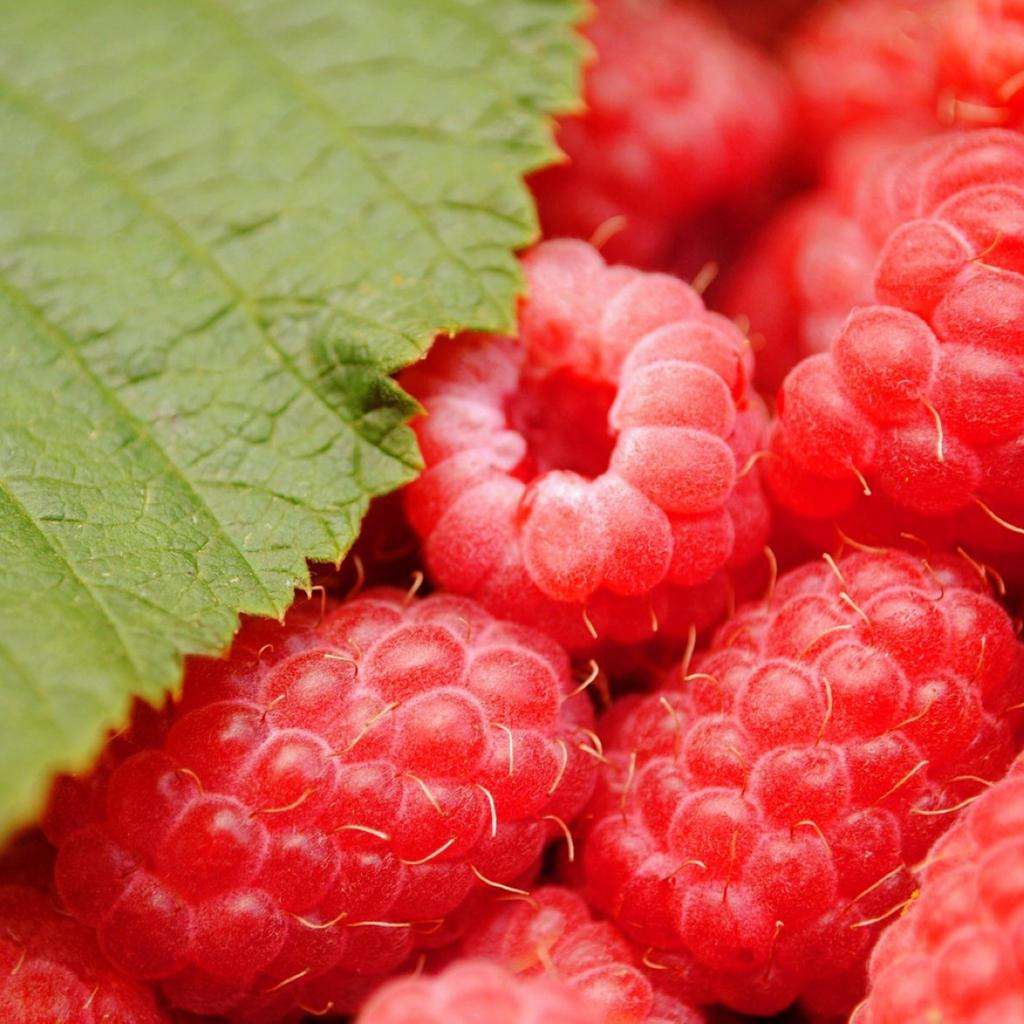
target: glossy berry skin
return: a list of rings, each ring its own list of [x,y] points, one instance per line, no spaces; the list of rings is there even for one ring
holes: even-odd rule
[[[778,72],[756,50],[737,37],[698,4],[656,0],[599,0],[594,20],[585,31],[597,54],[585,77],[585,114],[561,120],[557,138],[568,162],[541,172],[531,179],[546,237],[607,235],[602,247],[610,259],[650,269],[673,266],[675,249],[688,221],[720,204],[739,206],[767,179],[788,134],[788,97]]]
[[[778,502],[800,517],[840,523],[853,538],[876,544],[886,533],[865,535],[864,522],[880,529],[889,521],[888,540],[908,531],[940,546],[965,545],[970,552],[1004,572],[1014,571],[1024,552],[1024,402],[1024,247],[1020,225],[1024,214],[1024,137],[995,130],[937,137],[908,148],[866,183],[865,209],[873,211],[872,231],[879,253],[873,272],[874,304],[854,308],[826,352],[805,359],[789,373],[778,397],[779,418],[765,472]]]
[[[1021,956],[1024,921],[1024,775],[1019,761],[1009,776],[981,795],[933,848],[919,874],[920,892],[908,912],[886,930],[871,956],[869,997],[851,1018],[851,1024],[1004,1024],[1024,1020],[1024,973]]]
[[[533,891],[529,899],[510,901],[495,898],[471,924],[458,949],[460,957],[482,959],[501,964],[521,978],[557,977],[585,1003],[593,1024],[704,1024],[704,1014],[657,991],[643,968],[637,952],[607,921],[596,921],[579,893],[561,886],[547,886]]]
[[[426,564],[439,586],[474,597],[495,614],[546,630],[575,652],[603,644],[634,644],[661,635],[685,635],[692,623],[702,628],[722,613],[729,584],[726,572],[760,560],[769,521],[757,469],[747,461],[761,442],[766,413],[749,386],[750,356],[744,338],[729,320],[705,310],[696,292],[675,278],[605,264],[595,249],[580,241],[562,240],[541,244],[523,260],[530,294],[520,308],[518,338],[464,336],[437,344],[426,361],[404,374],[403,383],[427,410],[414,424],[426,464],[425,473],[405,491],[407,515],[423,541]]]
[[[720,1002],[741,1012],[770,1015],[799,1000],[812,1015],[827,1018],[848,1012],[863,993],[864,968],[873,940],[915,888],[910,869],[955,819],[955,808],[986,779],[998,778],[1013,756],[1015,712],[1023,691],[1022,652],[1005,613],[981,588],[979,577],[965,561],[923,563],[901,552],[861,553],[809,564],[781,577],[771,597],[743,608],[723,626],[706,654],[672,671],[654,693],[620,699],[600,726],[608,764],[589,814],[584,846],[585,896],[661,968],[659,983],[693,1004]]]
[[[571,989],[556,979],[542,976],[526,979],[518,977],[499,965],[485,961],[459,961],[436,977],[407,977],[390,982],[371,999],[357,1018],[356,1024],[483,1024],[486,1020],[505,1024],[592,1024],[593,1019],[588,1008]]]
[[[400,591],[379,589],[346,602],[299,601],[284,625],[254,619],[242,629],[227,660],[193,660],[181,699],[158,734],[130,756],[108,759],[95,778],[58,784],[44,825],[58,848],[56,887],[72,915],[94,928],[105,955],[128,974],[159,983],[170,1003],[198,1013],[223,1014],[233,1021],[275,1021],[307,1011],[346,1013],[417,948],[436,943],[447,918],[484,886],[511,885],[534,872],[547,839],[562,835],[593,789],[594,761],[578,748],[593,717],[585,693],[574,697],[567,657],[551,640],[492,617],[468,600],[438,594],[416,602]]]
[[[90,930],[56,910],[51,900],[42,890],[22,885],[0,884],[0,1020],[17,1024],[172,1024],[171,1019],[158,1004],[153,991],[147,985],[126,977],[105,961]]]

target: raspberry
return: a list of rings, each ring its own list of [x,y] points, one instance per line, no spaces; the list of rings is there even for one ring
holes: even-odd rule
[[[548,885],[519,901],[492,899],[472,921],[469,932],[455,950],[459,959],[434,979],[405,979],[388,984],[368,1005],[358,1024],[422,1024],[478,1021],[471,1011],[483,1002],[488,1018],[507,1024],[536,1020],[540,1024],[561,1024],[566,1006],[574,1013],[565,1023],[601,1024],[704,1024],[704,1015],[655,990],[638,966],[635,952],[608,922],[595,922],[581,897],[569,889]],[[423,1006],[431,1007],[433,1014],[419,1015]]]
[[[757,382],[768,392],[777,389],[787,372],[802,356],[826,350],[852,307],[872,300],[871,277],[878,248],[856,216],[859,184],[898,146],[892,134],[856,135],[838,144],[827,164],[821,188],[786,202],[741,256],[724,282],[721,306],[728,313],[750,321],[760,341],[757,360]]]
[[[598,54],[585,80],[586,114],[562,120],[557,138],[569,162],[534,175],[532,182],[546,235],[589,238],[624,219],[624,226],[605,240],[609,258],[647,268],[672,265],[673,249],[686,221],[722,202],[737,204],[769,176],[788,131],[788,102],[779,73],[759,54],[695,4],[686,5],[664,0],[599,0],[596,18],[586,31]]]
[[[844,0],[815,7],[798,28],[789,44],[786,62],[794,87],[801,136],[807,140],[802,150],[813,158],[827,153],[829,145],[857,131],[882,129],[886,132],[935,126],[939,40],[949,2],[943,0]]]
[[[413,602],[400,592],[380,589],[344,603],[299,601],[283,625],[255,619],[241,629],[227,661],[196,659],[189,666],[181,698],[157,733],[128,757],[110,750],[96,778],[59,784],[44,825],[59,848],[55,886],[72,914],[95,929],[105,955],[132,976],[158,982],[171,1004],[240,1021],[278,1020],[300,1007],[345,1013],[416,948],[435,943],[446,917],[483,885],[507,886],[535,871],[547,838],[562,835],[593,789],[593,763],[576,741],[593,721],[586,695],[566,699],[573,686],[566,657],[551,640],[492,617],[468,600],[439,594]]]
[[[657,992],[638,965],[636,953],[608,922],[595,922],[580,894],[562,887],[550,886],[535,890],[527,901],[494,901],[474,923],[458,949],[461,956],[497,962],[522,978],[550,974],[560,979],[586,1003],[591,1024],[616,1024],[625,1021],[647,1024],[662,1020],[676,1024],[702,1024],[704,1017],[699,1012]]]
[[[743,337],[729,321],[705,310],[696,292],[675,278],[605,264],[596,250],[582,242],[563,240],[542,244],[523,261],[531,293],[520,309],[518,339],[467,335],[437,344],[426,361],[405,374],[403,382],[429,413],[415,423],[427,470],[406,492],[407,515],[424,542],[425,560],[435,580],[448,590],[469,595],[496,614],[545,629],[575,652],[592,648],[597,641],[625,644],[686,633],[692,623],[708,625],[724,608],[728,586],[726,570],[746,566],[762,553],[768,516],[757,471],[747,463],[762,434],[765,411],[747,383],[750,361]]]
[[[811,563],[783,576],[768,599],[744,607],[720,629],[707,654],[670,672],[656,692],[620,699],[601,725],[607,765],[591,808],[583,848],[587,899],[648,953],[646,963],[662,967],[658,982],[693,1004],[720,1002],[741,1012],[771,1015],[799,998],[808,1011],[827,1017],[848,1011],[862,993],[865,960],[882,925],[913,892],[909,868],[953,820],[959,803],[978,789],[976,778],[996,778],[1013,756],[1014,737],[1007,717],[1024,690],[1024,656],[1005,613],[981,588],[978,578],[964,561],[924,563],[892,550]]]
[[[484,1021],[495,1021],[504,1024],[594,1024],[588,1008],[571,989],[554,979],[545,977],[520,979],[498,965],[484,961],[465,961],[455,964],[438,976],[405,978],[391,982],[371,999],[357,1019],[357,1024],[479,1024]]]
[[[1020,76],[1024,65],[1024,8],[1018,0],[958,0],[944,20],[939,42],[939,75],[941,111],[950,119],[967,123],[996,124],[1020,129],[1024,124],[1024,82]]]
[[[1011,775],[980,796],[933,848],[921,873],[920,895],[909,911],[884,933],[871,956],[869,997],[852,1017],[852,1024],[904,1024],[934,1020],[962,1024],[994,1024],[1024,1020],[1024,978],[1020,958],[1024,908],[1024,762],[1018,761]]]
[[[1004,573],[1019,567],[1024,548],[1024,491],[1019,467],[1024,456],[1024,187],[1024,138],[996,130],[938,137],[910,148],[870,182],[879,255],[873,275],[878,304],[853,309],[826,353],[811,356],[790,372],[779,396],[779,419],[765,473],[779,502],[798,516],[821,520],[837,518],[849,535],[874,542],[909,532],[943,544],[963,544]],[[873,521],[883,532],[865,538],[864,523]],[[819,494],[828,488],[834,499],[823,505]]]
[[[158,1005],[152,989],[115,971],[104,959],[90,930],[57,911],[43,892],[28,886],[5,883],[0,885],[0,1019],[15,1024],[168,1024],[171,1020]]]
[[[1024,14],[1019,5],[998,0],[850,0],[823,6],[811,15],[790,47],[789,62],[799,102],[801,128],[813,142],[803,148],[822,164],[819,187],[776,214],[746,251],[724,286],[723,309],[748,317],[755,331],[766,340],[757,362],[761,384],[775,388],[796,358],[826,349],[834,331],[855,305],[872,299],[873,266],[884,238],[872,237],[877,217],[877,196],[859,196],[867,168],[856,154],[914,140],[950,126],[1024,125],[1024,92],[1019,73],[1024,64]],[[925,252],[932,244],[949,255],[957,254],[957,241],[939,228],[915,225],[903,242]],[[892,301],[880,290],[878,299]],[[992,242],[991,234],[977,251]]]
[[[769,0],[753,4],[746,0],[714,0],[713,7],[723,15],[731,27],[760,42],[774,47],[783,42],[793,30],[793,23],[815,4],[818,0]]]

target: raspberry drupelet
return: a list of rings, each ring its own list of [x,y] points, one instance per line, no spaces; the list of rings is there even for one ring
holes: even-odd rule
[[[798,122],[805,145],[800,148],[812,161],[828,155],[830,146],[854,133],[864,131],[893,133],[938,128],[937,90],[940,38],[951,4],[946,0],[844,0],[840,2],[815,5],[797,27],[786,49],[785,60],[793,86]]]
[[[423,541],[427,567],[440,586],[476,599],[495,614],[546,630],[575,652],[603,644],[636,644],[656,635],[679,636],[713,622],[727,603],[730,570],[748,566],[762,555],[769,519],[757,468],[749,462],[764,433],[765,409],[748,384],[751,358],[744,338],[729,320],[705,310],[697,293],[676,278],[605,264],[596,250],[581,241],[563,240],[543,243],[524,259],[529,295],[520,308],[518,338],[466,335],[436,344],[427,360],[406,372],[403,382],[428,413],[414,423],[426,464],[425,473],[406,490],[406,512]]]
[[[793,85],[799,122],[810,143],[803,149],[813,157],[826,153],[834,142],[859,131],[896,133],[934,131],[956,126],[968,129],[1023,125],[1024,101],[1021,73],[1024,63],[1024,8],[1018,0],[847,0],[815,7],[797,29],[787,49],[786,62]]]
[[[399,591],[379,589],[345,602],[299,600],[284,624],[252,619],[242,628],[227,660],[192,659],[180,701],[138,741],[115,738],[100,769],[90,778],[59,782],[43,825],[57,847],[56,888],[71,914],[94,929],[106,957],[131,976],[157,982],[171,1004],[199,1013],[222,1014],[233,1021],[278,1021],[310,1012],[350,1013],[378,982],[401,966],[414,949],[440,942],[446,918],[484,886],[517,888],[534,873],[547,840],[562,837],[594,788],[594,759],[582,750],[593,718],[588,699],[571,678],[567,656],[551,639],[492,617],[467,599],[439,594],[417,601]]]
[[[769,178],[789,132],[788,96],[781,76],[771,63],[698,4],[658,0],[598,0],[595,20],[585,30],[597,53],[585,79],[586,113],[562,120],[557,136],[568,162],[535,174],[532,183],[546,237],[607,235],[604,248],[611,259],[651,269],[675,265],[675,249],[688,221],[719,205],[741,206]]]
[[[450,1024],[454,1021],[476,1024],[479,1018],[472,1015],[483,1005],[487,1019],[507,1024],[536,1021],[540,1024],[562,1024],[563,1005],[574,1009],[566,1024],[703,1024],[705,1015],[656,990],[639,965],[638,953],[609,923],[595,921],[580,895],[560,886],[547,886],[519,899],[496,896],[471,915],[465,937],[444,955],[455,957],[453,964],[433,978],[402,979],[390,983],[369,1003],[358,1024]]]
[[[854,134],[837,142],[823,166],[821,186],[784,203],[762,231],[750,241],[723,283],[719,304],[725,312],[750,323],[757,353],[756,382],[766,393],[776,391],[788,371],[804,356],[826,350],[852,308],[873,299],[872,276],[878,246],[859,218],[860,193],[864,181],[898,149],[904,136],[887,132]]]
[[[600,726],[606,763],[582,839],[586,897],[638,945],[648,966],[660,967],[659,986],[696,1005],[719,1002],[740,1012],[770,1015],[799,1000],[807,1012],[825,1018],[848,1012],[863,993],[865,963],[874,938],[914,891],[911,868],[954,820],[961,802],[1001,775],[1012,758],[1024,679],[1024,656],[1005,612],[989,596],[966,560],[922,562],[902,552],[859,553],[809,564],[782,576],[767,599],[744,607],[722,627],[707,653],[669,673],[656,692],[620,699]]]
[[[1024,972],[1021,961],[1024,918],[1024,763],[1018,761],[1009,776],[981,795],[931,850],[920,872],[920,893],[910,909],[883,934],[870,959],[868,998],[851,1017],[851,1024],[915,1024],[941,1020],[942,1024],[1013,1024],[1024,1019]]]
[[[6,877],[0,883],[0,1019],[9,1024],[171,1024],[171,1019],[158,1004],[153,991],[146,985],[125,976],[105,961],[92,931],[57,910],[45,892],[27,885],[7,884]]]
[[[356,1020],[356,1024],[482,1024],[485,1020],[504,1024],[594,1024],[594,1019],[588,1007],[575,992],[556,979],[543,976],[523,979],[497,964],[484,961],[459,961],[437,976],[408,977],[395,980],[383,987],[367,1004]]]
[[[993,130],[940,136],[908,148],[868,182],[878,251],[873,284],[876,304],[854,308],[825,353],[806,358],[789,373],[778,397],[779,420],[774,430],[764,473],[777,501],[798,517],[827,524],[837,520],[850,537],[870,543],[898,543],[900,533],[916,535],[937,547],[961,546],[1002,573],[1019,573],[1024,548],[1024,338],[1024,136]]]
[[[877,197],[862,185],[872,172],[861,159],[874,147],[880,153],[894,144],[905,146],[951,127],[978,130],[994,126],[1020,128],[1024,125],[1024,10],[1019,3],[1002,0],[850,0],[820,6],[809,18],[790,46],[789,63],[799,103],[801,125],[814,143],[802,148],[814,157],[816,187],[775,214],[745,250],[723,287],[722,308],[733,315],[744,315],[765,343],[758,357],[759,382],[775,388],[798,358],[826,349],[837,326],[856,304],[873,299],[873,268],[882,240],[876,237]]]
[[[579,893],[561,886],[548,886],[534,891],[528,899],[508,901],[496,896],[472,923],[457,949],[461,957],[497,962],[523,979],[548,975],[559,979],[586,1003],[591,1024],[704,1024],[703,1014],[656,990],[635,949],[608,922],[595,920]]]
[[[955,0],[943,22],[939,40],[939,112],[944,119],[966,125],[1001,125],[1020,130],[1024,122],[1024,5],[1019,0]]]

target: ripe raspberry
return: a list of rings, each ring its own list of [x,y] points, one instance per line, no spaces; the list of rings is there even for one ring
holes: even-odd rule
[[[813,159],[826,155],[831,144],[862,130],[893,132],[937,127],[937,89],[939,40],[949,0],[844,0],[814,7],[792,37],[785,59],[794,87],[803,152]]]
[[[586,114],[563,120],[557,137],[570,162],[538,173],[532,182],[546,236],[591,237],[624,217],[625,225],[606,240],[608,258],[644,267],[665,267],[673,263],[673,248],[686,221],[722,202],[737,205],[766,179],[780,152],[788,128],[788,102],[779,73],[749,45],[735,37],[706,10],[668,0],[598,0],[597,16],[586,31],[598,54],[585,79]]]
[[[664,968],[658,982],[692,1004],[719,1002],[745,1013],[772,1014],[799,998],[810,1012],[828,1017],[848,1011],[862,993],[865,960],[882,925],[913,891],[910,869],[954,818],[957,805],[979,788],[975,778],[997,778],[1014,754],[1009,712],[1024,693],[1024,654],[1002,609],[981,590],[978,578],[965,562],[922,563],[901,552],[882,552],[812,563],[783,576],[769,599],[747,606],[722,627],[706,655],[669,673],[659,691],[618,701],[601,726],[607,766],[592,805],[584,848],[585,893],[590,901]]]
[[[750,360],[743,336],[725,318],[706,312],[696,292],[675,278],[605,265],[596,250],[582,242],[564,240],[542,244],[523,261],[531,292],[520,310],[518,339],[466,335],[437,344],[426,361],[405,374],[403,382],[429,413],[415,424],[427,469],[406,491],[407,514],[424,543],[426,563],[441,587],[474,597],[496,614],[542,628],[576,651],[592,648],[596,641],[633,644],[660,633],[675,636],[714,620],[726,603],[727,569],[747,565],[761,553],[767,530],[767,513],[757,469],[743,473],[763,431],[765,409],[747,385]]]
[[[455,964],[436,977],[409,977],[393,981],[381,989],[367,1004],[355,1024],[482,1024],[485,1020],[503,1024],[594,1024],[589,1009],[572,990],[554,978],[540,977],[525,979],[519,978],[498,965],[484,961],[463,961]]]
[[[787,373],[802,356],[826,350],[852,308],[873,299],[872,274],[878,247],[858,219],[859,189],[866,178],[899,146],[897,135],[855,135],[836,145],[824,171],[820,188],[786,202],[735,263],[723,286],[720,305],[728,314],[750,321],[757,346],[756,380],[765,391],[776,391]]]
[[[1021,964],[1024,914],[1024,766],[1019,760],[1011,775],[983,794],[933,848],[921,873],[920,895],[906,915],[890,926],[876,946],[870,961],[869,997],[851,1018],[851,1024],[912,1024],[939,1021],[951,1024],[1010,1024],[1024,1020],[1024,971]]]
[[[883,239],[871,238],[877,212],[872,195],[856,196],[867,170],[861,156],[896,142],[905,145],[950,126],[1024,126],[1024,12],[1019,3],[1002,0],[849,0],[822,6],[809,17],[791,45],[788,61],[796,86],[801,127],[812,141],[802,149],[823,165],[818,187],[779,212],[748,246],[723,288],[722,309],[746,317],[765,343],[758,356],[759,383],[776,388],[785,372],[802,356],[825,350],[843,318],[858,304],[872,300],[872,269]]]
[[[711,0],[708,4],[720,13],[731,27],[745,35],[771,47],[777,47],[789,37],[797,20],[816,4],[818,0],[767,0],[753,4],[748,0]]]
[[[483,885],[508,885],[534,872],[547,838],[561,835],[593,789],[593,763],[575,739],[592,723],[586,695],[566,699],[572,687],[567,658],[551,640],[493,618],[468,600],[439,594],[414,603],[399,592],[381,589],[344,603],[298,602],[284,625],[253,619],[240,631],[228,661],[194,660],[162,734],[127,759],[114,750],[95,779],[59,785],[44,826],[59,848],[55,884],[72,915],[96,929],[101,947],[112,962],[135,977],[158,981],[171,1004],[240,1021],[279,1020],[299,1007],[345,1013],[418,946],[433,944],[445,918]]]
[[[458,949],[460,956],[497,962],[523,979],[552,974],[585,1001],[591,1024],[651,1024],[662,1020],[676,1024],[703,1024],[704,1015],[656,991],[641,969],[636,953],[609,923],[595,921],[578,893],[562,887],[549,886],[533,892],[529,900],[510,902],[493,900],[471,927]]]
[[[58,913],[44,892],[24,885],[8,884],[0,884],[0,1019],[11,1024],[170,1024],[170,1019],[159,1006],[151,989],[120,974],[105,961],[90,930],[65,915]]]
[[[827,352],[807,358],[788,375],[779,397],[779,421],[771,446],[775,457],[766,461],[766,475],[779,502],[798,516],[825,521],[839,517],[848,534],[862,540],[865,520],[886,528],[881,537],[890,540],[907,531],[932,540],[943,532],[1004,572],[1016,570],[1024,551],[1024,379],[1024,137],[996,130],[935,137],[906,150],[868,182],[866,208],[873,212],[874,242],[880,251],[874,272],[874,292],[880,304],[854,309]]]
[[[960,123],[1024,127],[1024,6],[1017,0],[957,0],[943,21],[939,44],[939,60],[940,114]]]

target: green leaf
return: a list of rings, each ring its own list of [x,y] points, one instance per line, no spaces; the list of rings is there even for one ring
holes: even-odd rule
[[[414,404],[384,375],[421,356],[439,330],[508,328],[520,282],[512,251],[535,237],[534,215],[520,177],[555,156],[546,115],[573,104],[579,67],[570,0],[0,0],[0,638],[0,832],[33,815],[53,772],[87,764],[107,729],[123,721],[132,694],[155,700],[178,680],[182,654],[222,650],[243,612],[278,615],[307,580],[306,559],[337,560],[349,548],[370,498],[413,477],[420,461],[406,422]]]

